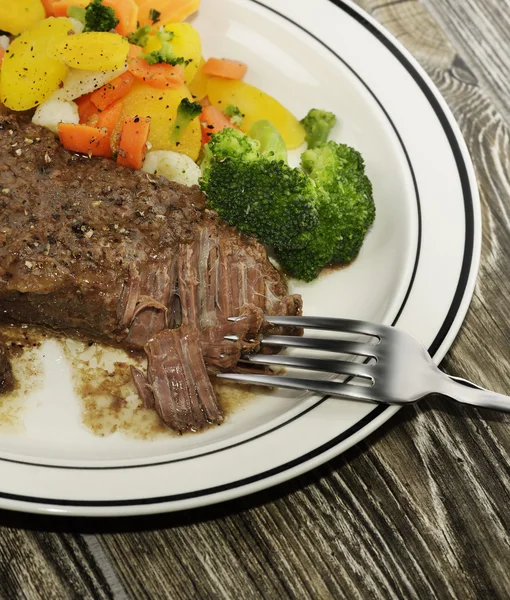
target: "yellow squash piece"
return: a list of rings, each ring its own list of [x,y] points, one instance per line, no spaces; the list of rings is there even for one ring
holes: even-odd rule
[[[254,122],[263,119],[269,120],[283,137],[287,148],[294,149],[300,146],[304,141],[305,135],[304,128],[294,115],[275,99],[257,88],[242,81],[232,80],[216,77],[210,77],[207,82],[207,94],[211,103],[215,106],[223,110],[230,104],[238,107],[244,116],[241,128],[245,134],[249,131]]]
[[[135,82],[132,88],[123,99],[123,107],[122,118],[132,116],[151,116],[151,125],[149,139],[151,150],[167,150],[185,154],[196,162],[201,146],[201,128],[198,118],[192,121],[182,133],[178,144],[172,143],[170,137],[172,132],[178,106],[183,98],[191,99],[191,95],[185,86],[177,89],[161,90],[156,89],[140,82]]]
[[[172,52],[178,57],[182,57],[191,62],[184,68],[186,84],[189,84],[195,76],[199,67],[202,50],[200,36],[196,29],[187,23],[172,23],[164,27],[165,31],[169,32],[173,34],[173,38],[170,42],[172,48]],[[144,49],[144,53],[149,53],[161,48],[161,43],[156,35],[150,37],[149,41]]]
[[[55,47],[52,53],[52,57],[62,61],[70,67],[78,69],[97,71],[120,69],[125,63],[129,49],[128,40],[117,34],[105,32],[88,32],[74,35],[63,41]]]
[[[191,93],[195,99],[199,101],[203,99],[207,94],[207,84],[210,78],[211,77],[203,73],[202,68],[205,63],[205,60],[202,56],[199,63],[199,67],[194,77],[188,86]]]
[[[0,0],[0,29],[15,35],[20,33],[31,27],[45,18],[45,11],[41,0]]]
[[[10,109],[20,111],[29,109],[40,104],[62,85],[68,70],[65,64],[50,57],[55,45],[65,41],[70,37],[68,33],[72,28],[72,23],[66,18],[49,18],[42,21],[23,33],[11,43],[4,57],[2,65],[2,76],[0,82],[0,101]]]

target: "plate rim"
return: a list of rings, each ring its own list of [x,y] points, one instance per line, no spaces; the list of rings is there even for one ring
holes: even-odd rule
[[[431,105],[450,144],[461,184],[466,221],[463,259],[458,282],[449,310],[429,350],[436,362],[440,362],[459,331],[470,303],[477,277],[480,259],[481,239],[481,219],[480,202],[474,169],[467,147],[453,114],[433,82],[420,65],[402,45],[374,19],[350,0],[327,0],[331,4],[346,12],[366,28],[382,43],[386,46],[412,77]],[[387,407],[380,405],[335,438],[292,461],[254,476],[213,488],[180,495],[193,497],[196,502],[182,508],[216,503],[252,493],[288,480],[320,465],[343,452],[369,435],[398,411],[400,407]],[[0,492],[0,497],[7,501],[3,507],[38,512],[55,512],[56,507],[124,507],[107,515],[156,512],[181,509],[172,505],[185,499],[174,496],[133,500],[99,501],[82,501],[35,498]],[[258,0],[249,1],[277,14],[312,36],[316,37],[286,15]],[[73,514],[100,516],[95,510],[80,510]],[[153,510],[141,510],[152,506]],[[324,45],[335,54],[333,50],[319,40]]]

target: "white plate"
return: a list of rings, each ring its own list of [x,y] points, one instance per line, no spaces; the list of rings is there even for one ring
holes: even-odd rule
[[[349,2],[321,0],[203,0],[199,15],[193,22],[202,34],[205,56],[233,57],[249,64],[248,80],[277,97],[299,117],[313,107],[329,109],[340,117],[332,137],[361,149],[374,186],[377,209],[376,221],[357,260],[349,267],[320,278],[315,284],[294,286],[303,295],[306,314],[352,317],[395,324],[422,340],[438,363],[452,342],[465,315],[475,283],[480,251],[480,208],[472,166],[458,127],[438,91],[413,58],[377,23]],[[76,515],[126,515],[178,510],[219,502],[275,485],[331,459],[371,433],[398,409],[315,397],[294,398],[289,394],[258,398],[233,415],[224,425],[204,434],[137,442],[118,434],[98,439],[81,424],[79,404],[73,393],[68,365],[57,342],[49,341],[39,351],[44,367],[44,380],[33,390],[22,434],[0,434],[0,506],[8,509]]]

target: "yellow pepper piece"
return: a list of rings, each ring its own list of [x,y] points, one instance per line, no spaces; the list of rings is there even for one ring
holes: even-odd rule
[[[181,0],[177,1],[161,0],[137,0],[139,10],[138,19],[141,25],[150,25],[154,24],[158,26],[182,21],[195,12],[200,7],[200,0]],[[155,24],[151,18],[151,10],[156,10],[159,14],[158,20]]]
[[[88,32],[70,36],[55,47],[52,53],[52,57],[62,61],[72,68],[97,71],[120,69],[125,63],[129,49],[128,40],[117,34],[105,32]]]
[[[2,0],[0,3],[0,29],[15,35],[20,33],[31,27],[45,18],[45,10],[41,0],[13,0],[15,1]]]
[[[72,29],[72,23],[66,18],[49,18],[42,21],[23,33],[11,43],[4,57],[2,65],[2,76],[0,82],[0,101],[10,109],[20,111],[29,109],[41,103],[60,87],[66,77],[68,69],[63,63],[49,57],[56,45],[69,38],[68,32]]]
[[[186,84],[190,84],[198,70],[202,51],[200,35],[196,29],[187,23],[172,23],[164,27],[164,30],[173,34],[173,39],[169,42],[172,48],[172,52],[178,57],[182,57],[191,62],[184,68]],[[161,43],[156,35],[150,37],[148,42],[144,49],[144,53],[149,53],[161,49]]]
[[[211,103],[223,111],[230,104],[238,107],[244,116],[241,128],[243,132],[247,133],[256,121],[266,119],[270,121],[283,137],[287,148],[294,149],[298,147],[304,142],[305,132],[303,127],[293,114],[274,98],[255,87],[242,81],[232,80],[216,77],[210,77],[207,82],[207,94]]]
[[[123,99],[123,110],[121,118],[138,115],[142,117],[151,116],[151,126],[148,140],[151,145],[151,150],[168,150],[185,154],[196,162],[201,146],[201,129],[199,119],[194,119],[182,133],[177,144],[171,142],[170,137],[172,132],[178,106],[183,98],[191,99],[191,95],[185,86],[177,89],[162,90],[156,89],[140,82],[135,82],[132,88]]]

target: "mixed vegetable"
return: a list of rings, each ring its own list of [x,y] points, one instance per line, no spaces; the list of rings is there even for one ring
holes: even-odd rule
[[[200,0],[20,0],[0,8],[0,29],[11,35],[0,37],[0,102],[15,111],[35,109],[32,121],[57,133],[64,147],[73,152],[110,158],[125,166],[163,175],[187,185],[199,183],[211,206],[228,222],[274,248],[277,258],[288,274],[310,282],[327,263],[348,262],[356,256],[375,215],[371,184],[364,172],[363,158],[353,148],[327,140],[337,118],[332,113],[313,108],[301,122],[276,99],[244,81],[248,66],[231,58],[203,58],[200,36],[193,26],[183,21],[197,10]],[[299,148],[305,141],[309,149],[302,154],[301,168],[293,168],[287,164],[288,150]]]

